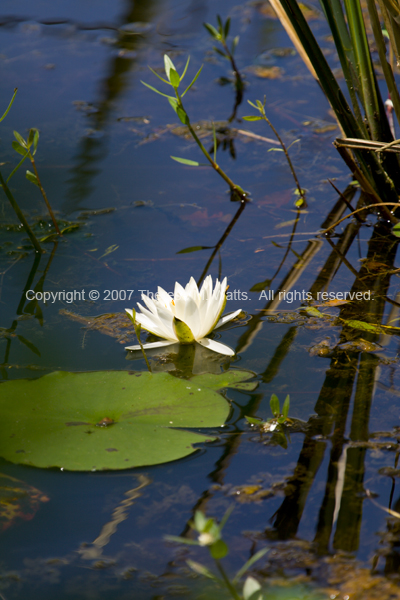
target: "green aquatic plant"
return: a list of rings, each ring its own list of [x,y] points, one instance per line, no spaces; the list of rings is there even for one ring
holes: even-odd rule
[[[219,524],[215,519],[206,517],[202,511],[195,511],[194,521],[189,525],[198,533],[197,540],[176,536],[166,536],[166,540],[189,545],[194,545],[207,548],[211,557],[214,561],[220,576],[215,575],[210,569],[204,565],[188,559],[187,563],[192,570],[197,573],[213,580],[216,584],[221,585],[227,589],[230,595],[233,600],[263,600],[264,596],[261,591],[261,586],[257,580],[251,576],[247,577],[244,583],[241,596],[237,588],[240,581],[246,572],[259,560],[268,552],[269,548],[263,548],[251,557],[237,572],[233,578],[229,578],[223,566],[220,561],[228,555],[229,551],[228,545],[222,538],[222,530],[232,512],[232,508],[227,511]]]
[[[334,144],[364,191],[377,203],[381,201],[398,201],[400,174],[400,163],[398,154],[389,153],[391,149],[385,146],[394,139],[381,94],[372,60],[361,6],[358,0],[345,0],[344,8],[339,0],[321,0],[322,7],[331,30],[343,71],[350,100],[349,104],[335,77],[296,0],[271,0],[272,5],[280,20],[312,74],[320,84],[334,112],[345,139],[338,139]],[[378,18],[374,0],[368,0],[369,15],[381,64],[393,106],[399,120],[400,114],[400,99],[391,67],[386,58],[386,49]],[[378,143],[377,148],[365,147],[351,148],[350,141],[355,139],[361,142],[371,140]],[[393,223],[395,219],[392,213],[385,207],[382,211],[385,217]],[[379,2],[384,15],[385,2]]]
[[[0,184],[9,201],[19,220],[22,224],[32,243],[35,249],[35,251],[41,253],[42,249],[37,239],[23,214],[20,208],[7,184],[9,180],[16,170],[15,168],[9,177],[6,182],[0,172]],[[0,123],[6,117],[15,99],[17,91],[17,87],[14,92],[10,102],[7,108],[3,114],[0,118]],[[23,160],[19,163],[22,164]]]
[[[131,309],[126,311],[128,315],[129,318],[133,324],[136,336],[138,340],[139,346],[142,353],[148,369],[151,374],[152,370],[148,360],[145,352],[144,347],[141,341],[141,335],[140,337],[142,325],[136,320],[136,313],[135,309]]]
[[[288,440],[287,431],[287,426],[292,425],[293,421],[288,416],[290,405],[290,397],[287,395],[283,404],[281,412],[279,399],[276,394],[272,394],[270,400],[270,407],[273,417],[264,421],[262,419],[255,417],[245,416],[248,423],[252,426],[257,426],[261,432],[273,432],[276,443],[277,443],[286,449]]]
[[[61,233],[45,191],[41,182],[37,169],[34,157],[36,153],[39,139],[39,131],[35,128],[31,128],[27,140],[25,140],[18,132],[14,131],[14,136],[17,140],[12,143],[14,150],[23,156],[23,157],[11,173],[7,179],[7,183],[11,178],[22,165],[26,158],[30,159],[34,172],[34,173],[28,170],[26,172],[26,178],[40,189],[42,195],[53,223],[55,229],[58,235],[61,235]]]
[[[262,120],[266,121],[279,141],[281,148],[272,148],[268,151],[283,151],[296,184],[297,189],[296,192],[299,197],[295,204],[299,208],[306,208],[305,190],[301,187],[292,162],[289,155],[288,151],[293,144],[300,140],[296,140],[287,148],[278,132],[266,115],[265,110],[266,98],[264,95],[264,101],[256,100],[256,105],[250,101],[247,102],[254,108],[259,111],[260,115],[253,115],[241,117],[247,121],[255,121]]]
[[[263,431],[273,431],[286,423],[290,423],[291,421],[288,416],[289,411],[290,407],[290,399],[289,395],[287,395],[283,404],[281,412],[279,398],[275,395],[277,394],[272,394],[270,400],[270,406],[273,417],[265,421],[260,420],[262,419],[247,416],[245,417],[249,424],[260,426]]]
[[[212,167],[222,178],[228,185],[231,191],[232,199],[238,199],[245,202],[248,199],[245,191],[238,185],[234,183],[218,164],[216,160],[217,144],[215,129],[213,126],[213,141],[214,149],[212,158],[197,135],[191,123],[189,116],[184,107],[182,100],[183,96],[190,90],[202,71],[202,66],[198,71],[192,81],[182,93],[179,90],[180,85],[187,72],[190,56],[188,59],[181,75],[179,75],[174,65],[169,56],[164,54],[164,66],[167,79],[163,78],[151,68],[149,67],[153,74],[166,84],[173,88],[175,96],[168,95],[160,91],[154,87],[142,81],[143,85],[160,95],[166,97],[182,123],[187,126],[191,135]],[[171,156],[173,160],[188,166],[200,166],[200,162]]]

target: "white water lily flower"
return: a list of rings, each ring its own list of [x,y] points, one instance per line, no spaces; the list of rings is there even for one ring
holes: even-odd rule
[[[200,290],[192,276],[185,289],[176,281],[173,300],[164,289],[158,287],[158,292],[155,300],[142,293],[142,300],[147,308],[138,303],[141,312],[134,315],[132,309],[125,309],[131,319],[136,319],[143,329],[166,340],[143,345],[145,349],[167,346],[178,342],[187,344],[196,342],[209,349],[224,355],[232,356],[236,353],[228,346],[205,337],[210,333],[233,319],[240,314],[241,309],[221,317],[226,303],[227,277],[220,283],[217,278],[213,291],[212,278],[210,274],[205,280]],[[141,350],[139,345],[126,347],[127,350]]]

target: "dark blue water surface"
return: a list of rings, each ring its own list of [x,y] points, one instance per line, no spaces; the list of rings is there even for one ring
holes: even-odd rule
[[[328,223],[327,217],[339,199],[327,179],[343,190],[352,180],[331,142],[339,133],[324,96],[296,53],[282,28],[259,1],[236,5],[225,0],[57,1],[2,1],[0,11],[1,110],[5,109],[15,87],[19,88],[13,107],[1,126],[0,162],[3,175],[9,173],[19,160],[11,145],[14,129],[26,136],[30,126],[40,129],[37,168],[58,220],[81,225],[58,243],[43,242],[47,254],[35,259],[24,232],[9,230],[17,220],[4,194],[0,198],[0,359],[2,380],[37,377],[55,370],[72,371],[146,369],[145,362],[123,350],[127,341],[85,328],[82,319],[106,313],[120,313],[140,300],[140,290],[173,289],[176,280],[185,285],[191,276],[227,277],[233,297],[226,305],[229,310],[243,309],[249,318],[215,336],[238,352],[234,358],[206,356],[206,371],[234,367],[253,371],[260,385],[254,393],[227,391],[233,409],[227,427],[212,431],[217,441],[174,463],[122,472],[80,473],[22,467],[0,459],[0,471],[38,489],[48,498],[30,521],[18,519],[0,535],[0,590],[3,600],[25,598],[45,600],[200,597],[202,580],[191,576],[184,560],[208,560],[202,550],[168,544],[163,536],[185,534],[196,507],[219,519],[231,504],[235,507],[224,532],[231,550],[227,570],[237,569],[256,550],[269,544],[271,552],[260,561],[258,578],[299,576],[326,589],[331,585],[327,557],[338,556],[398,577],[397,532],[388,540],[385,530],[395,527],[382,507],[395,509],[399,499],[396,478],[385,475],[384,467],[397,467],[398,386],[397,337],[347,328],[343,320],[328,324],[296,310],[307,302],[289,297],[270,304],[261,290],[316,292],[373,289],[372,301],[326,309],[329,314],[351,319],[397,324],[396,253],[384,225],[351,226],[346,235],[329,240],[313,235],[345,214],[341,205]],[[201,76],[184,99],[192,122],[208,122],[206,149],[212,146],[210,123],[216,121],[219,165],[252,197],[209,266],[207,260],[239,209],[239,202],[232,202],[225,183],[210,167],[185,167],[169,158],[175,156],[204,161],[197,146],[182,135],[181,125],[166,99],[143,87],[141,80],[166,90],[147,67],[160,71],[167,52],[180,71],[190,54],[189,78],[204,64]],[[216,23],[216,15],[232,18],[232,35],[241,35],[235,59],[246,81],[244,99],[233,122],[227,123],[236,99],[232,84],[220,85],[220,77],[233,77],[228,63],[216,54],[203,22]],[[278,145],[243,135],[243,129],[268,138],[274,138],[266,123],[242,121],[241,117],[255,112],[246,102],[265,97],[267,114],[288,145],[296,140],[290,151],[300,182],[307,191],[308,208],[297,213],[295,185],[282,152],[267,152]],[[270,418],[269,398],[274,392],[282,399],[290,393],[290,417],[298,420],[285,449],[268,434],[259,435],[245,423],[246,413]],[[30,222],[42,222],[41,236],[52,229],[39,190],[25,179],[23,167],[9,185]],[[86,292],[84,296],[38,304],[33,315],[23,295],[44,277],[44,291]],[[93,544],[118,506],[141,482],[145,484],[101,550]],[[333,67],[338,67],[322,18],[311,23]],[[271,492],[254,499],[241,488],[252,485]],[[260,77],[260,68],[275,67],[278,78]],[[276,274],[286,251],[296,217],[297,228],[284,263]],[[180,249],[203,245],[212,248],[178,255]],[[160,353],[151,355],[153,366],[161,368]],[[313,349],[319,343],[331,349],[324,355]],[[90,290],[99,290],[99,300],[89,300]],[[350,341],[355,345],[339,350],[335,346]],[[350,219],[336,229],[340,236]],[[366,490],[378,495],[372,503]],[[132,330],[125,339],[135,343]]]

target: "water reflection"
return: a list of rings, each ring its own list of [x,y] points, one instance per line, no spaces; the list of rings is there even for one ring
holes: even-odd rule
[[[93,190],[95,186],[94,179],[100,172],[100,164],[108,153],[106,132],[108,124],[113,117],[116,103],[132,84],[131,73],[138,64],[138,57],[137,52],[144,43],[149,32],[145,30],[138,33],[133,30],[129,31],[129,25],[137,23],[146,23],[150,24],[156,15],[160,4],[159,0],[131,0],[126,3],[126,8],[118,23],[118,35],[115,46],[119,50],[117,55],[108,60],[108,65],[103,69],[106,73],[100,85],[99,98],[93,103],[97,109],[88,115],[88,125],[93,133],[83,138],[80,143],[74,160],[75,164],[71,172],[69,183],[68,199],[64,204],[63,209],[67,214],[84,208],[83,202]]]

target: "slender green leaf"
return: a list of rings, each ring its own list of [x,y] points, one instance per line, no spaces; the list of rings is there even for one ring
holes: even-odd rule
[[[361,7],[360,3],[352,0],[344,0],[350,32],[352,40],[360,76],[361,90],[364,100],[364,104],[372,139],[377,140],[381,140],[379,122],[380,118],[380,114],[376,84],[365,28]]]
[[[229,518],[234,509],[234,505],[231,505],[226,511],[219,525],[219,528],[220,532],[221,532]]]
[[[203,66],[203,64],[198,71],[194,78],[190,84],[182,94],[182,98],[193,85],[199,76],[202,70]]]
[[[119,246],[120,245],[113,245],[109,246],[104,253],[104,254],[99,257],[99,259],[100,259],[118,250]]]
[[[201,246],[193,246],[180,250],[182,251],[177,252],[177,254],[189,253],[199,251],[199,250],[210,249],[214,248],[215,247]]]
[[[150,71],[160,79],[160,80],[169,85],[171,85],[171,83],[167,80],[160,76],[155,70],[150,67],[148,67]]]
[[[284,402],[282,409],[282,414],[285,419],[288,417],[289,410],[290,406],[290,397],[291,396],[287,395]]]
[[[136,311],[133,307],[132,310],[131,308],[132,314],[128,312],[126,312],[126,313],[128,317],[135,326],[136,318]]]
[[[295,143],[299,143],[301,140],[299,139],[297,139],[293,141],[287,148],[288,151]]]
[[[255,115],[251,115],[249,116],[243,116],[242,119],[246,121],[256,121],[263,120],[263,117],[261,116]]]
[[[169,157],[182,164],[184,164],[190,166],[200,166],[200,163],[196,161],[194,161],[187,159],[171,156]]]
[[[225,40],[228,37],[230,28],[231,21],[230,17],[226,20],[224,28],[224,34]]]
[[[200,545],[198,541],[197,540],[193,540],[189,538],[185,538],[177,536],[176,536],[167,535],[163,538],[168,541],[175,542],[187,545],[194,545],[198,546]]]
[[[220,583],[220,582],[219,578],[214,575],[208,568],[194,561],[188,560],[187,563],[190,568],[194,571],[199,574],[207,577],[215,581],[216,582]]]
[[[342,319],[345,324],[350,327],[361,330],[376,333],[383,333],[383,332],[387,333],[387,329],[391,329],[400,331],[400,328],[398,327],[391,326],[387,328],[382,326],[378,324],[373,324],[357,320],[352,320]]]
[[[148,84],[145,82],[141,81],[141,83],[153,91],[160,95],[165,97],[169,99],[176,100],[173,97],[161,92],[152,86]]]
[[[25,156],[27,153],[27,148],[20,145],[19,142],[15,141],[13,141],[12,144],[13,149],[20,154]]]
[[[33,142],[33,153],[31,154],[35,155],[37,149],[39,138],[39,130],[37,129],[35,129],[34,137]]]
[[[26,178],[34,184],[40,188],[39,183],[35,174],[28,170],[26,172]]]
[[[39,184],[37,177],[35,174],[28,170],[26,172],[26,179],[27,179],[39,187],[40,187]]]
[[[26,141],[23,138],[18,132],[15,131],[13,132],[16,139],[22,147],[26,149],[27,147]]]
[[[17,88],[15,88],[14,91],[13,95],[9,104],[6,110],[0,118],[0,122],[6,117],[13,103],[17,92]]]
[[[250,105],[258,110],[259,110],[258,106],[249,100],[246,101],[250,104]]]
[[[215,27],[214,27],[210,24],[207,23],[203,23],[203,25],[209,33],[214,39],[218,40],[220,39],[220,35]]]
[[[28,139],[27,140],[27,145],[29,149],[32,145],[34,140],[34,137],[36,129],[32,128],[29,131]]]
[[[229,60],[229,58],[228,54],[227,54],[220,49],[214,46],[213,49],[216,53],[220,55],[224,58]]]
[[[219,30],[221,34],[223,30],[223,23],[221,18],[220,15],[217,15],[217,21],[219,26]]]
[[[29,155],[29,150],[24,150],[24,154],[23,157],[17,165],[13,170],[8,177],[6,181],[8,184],[8,182],[17,171]],[[21,146],[19,146],[18,142],[12,142],[12,145],[15,144],[19,147],[17,148],[21,148]],[[20,151],[18,150],[17,150],[18,152]]]
[[[270,400],[270,406],[272,414],[277,417],[278,416],[280,415],[280,406],[278,397],[274,394],[272,394]]]
[[[283,149],[281,148],[276,147],[268,149],[267,153],[268,152],[272,151],[283,152]]]
[[[186,74],[188,67],[190,59],[190,57],[189,55],[185,66],[185,67],[181,76],[180,79],[182,81]]]
[[[61,229],[61,233],[64,235],[65,234],[67,234],[80,228],[82,224],[78,223],[73,223]]]

